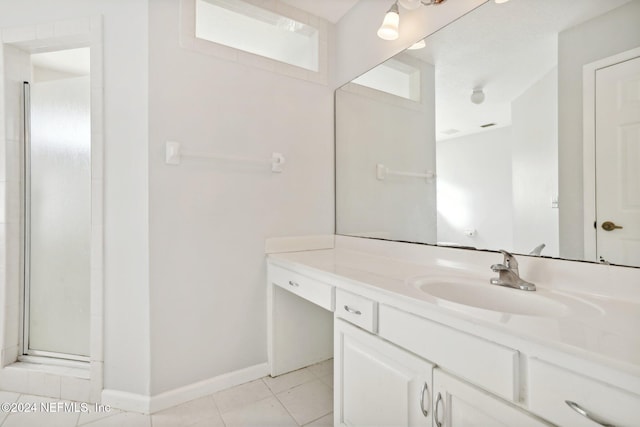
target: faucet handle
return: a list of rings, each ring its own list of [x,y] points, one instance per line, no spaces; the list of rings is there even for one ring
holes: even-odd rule
[[[504,256],[504,260],[503,264],[507,266],[507,267],[516,271],[517,271],[518,267],[518,263],[516,259],[512,254],[505,250],[501,249],[498,251],[501,252]]]

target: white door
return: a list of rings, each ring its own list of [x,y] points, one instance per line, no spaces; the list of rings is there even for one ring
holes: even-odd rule
[[[615,264],[640,266],[640,57],[596,70],[596,225],[596,243],[598,260]]]
[[[551,425],[531,414],[497,398],[488,393],[450,375],[438,369],[434,369],[433,373],[434,425],[438,427],[511,427],[515,426],[522,427],[547,427]]]
[[[433,365],[399,348],[344,321],[335,319],[335,365],[334,410],[336,426],[387,426],[391,427],[406,426],[431,426],[432,415],[431,410],[432,371]]]

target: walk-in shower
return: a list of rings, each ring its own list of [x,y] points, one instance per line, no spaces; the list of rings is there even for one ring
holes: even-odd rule
[[[24,115],[23,189],[24,283],[23,354],[85,361],[89,360],[90,334],[91,221],[91,140],[89,48],[31,54],[32,80],[23,83]]]

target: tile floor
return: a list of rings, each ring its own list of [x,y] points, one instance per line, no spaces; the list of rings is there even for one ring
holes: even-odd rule
[[[7,413],[0,411],[0,427],[28,427],[32,426],[63,427],[85,426],[90,427],[232,427],[246,426],[265,427],[273,426],[282,427],[293,426],[324,427],[333,425],[333,360],[329,360],[276,378],[267,377],[238,386],[158,412],[150,416],[116,410],[108,412],[96,412],[91,404],[88,412],[26,413]],[[0,391],[0,403],[51,403],[55,409],[57,400],[35,396]]]

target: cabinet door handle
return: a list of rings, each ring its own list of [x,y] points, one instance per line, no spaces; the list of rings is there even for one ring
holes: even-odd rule
[[[434,420],[437,427],[442,427],[442,422],[440,422],[439,418],[439,405],[442,401],[442,397],[440,393],[438,393],[434,409]]]
[[[429,413],[428,409],[425,410],[424,404],[425,392],[429,395],[429,390],[427,382],[424,382],[424,383],[421,390],[420,397],[420,408],[424,417],[427,417]]]
[[[290,281],[288,282],[290,286],[295,287],[299,287],[299,284],[297,282],[293,281]]]
[[[361,315],[362,314],[361,311],[354,309],[351,308],[347,305],[345,305],[344,308],[347,312],[357,315]]]
[[[579,414],[596,423],[604,427],[615,427],[614,425],[609,423],[605,421],[601,418],[589,412],[573,401],[565,400],[565,403],[572,409]]]

